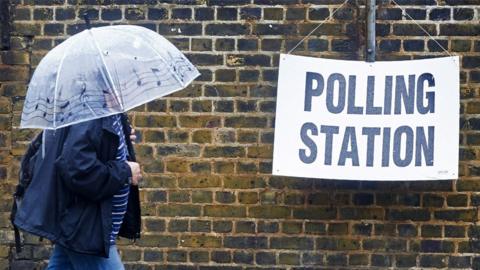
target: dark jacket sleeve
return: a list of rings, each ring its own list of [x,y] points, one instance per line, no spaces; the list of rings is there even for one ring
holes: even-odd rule
[[[95,127],[91,122],[84,123],[71,126],[60,155],[56,161],[56,166],[64,183],[72,192],[92,201],[96,201],[111,197],[119,191],[128,182],[128,178],[131,177],[131,170],[127,163],[123,161],[112,160],[104,162],[98,159],[97,152],[101,139],[101,129]]]

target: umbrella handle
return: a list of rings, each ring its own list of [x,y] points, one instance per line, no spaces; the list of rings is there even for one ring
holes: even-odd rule
[[[130,121],[128,116],[127,113],[123,112],[123,117],[124,117],[127,124],[130,128],[133,128],[133,126]]]
[[[85,19],[85,24],[87,29],[91,29],[90,19],[88,15],[88,12],[84,12],[83,15],[84,21]]]

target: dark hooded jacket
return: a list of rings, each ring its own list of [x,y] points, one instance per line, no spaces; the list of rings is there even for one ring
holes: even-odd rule
[[[81,253],[107,257],[109,253],[110,244],[109,239],[112,227],[111,217],[112,207],[112,198],[128,180],[131,175],[130,166],[124,161],[117,161],[116,157],[119,140],[109,121],[105,117],[52,131],[47,131],[45,138],[45,150],[43,158],[37,157],[34,165],[33,178],[17,211],[14,222],[17,227],[23,230],[48,239],[70,250]],[[129,204],[118,236],[135,239],[140,237],[140,213],[139,192],[137,186],[130,186]],[[126,136],[132,132],[126,116],[122,114],[122,123]],[[130,139],[126,139],[129,155],[129,160],[135,161],[135,155]]]

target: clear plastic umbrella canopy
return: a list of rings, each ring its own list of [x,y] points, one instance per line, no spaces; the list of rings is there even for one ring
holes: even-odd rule
[[[121,25],[122,26],[110,26],[88,29],[69,38],[49,52],[42,60],[36,69],[30,82],[21,118],[20,128],[31,128],[54,129],[126,111],[147,102],[185,88],[194,79],[199,76],[199,72],[179,50],[167,40],[158,34],[150,30],[139,26]]]

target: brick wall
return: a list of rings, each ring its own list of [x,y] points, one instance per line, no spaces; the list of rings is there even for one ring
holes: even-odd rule
[[[148,27],[167,37],[198,66],[202,74],[188,89],[139,107],[130,114],[140,138],[136,148],[145,176],[141,196],[143,212],[143,237],[136,243],[120,242],[122,257],[128,269],[358,269],[445,268],[480,269],[480,231],[479,216],[480,194],[480,45],[480,0],[395,0],[451,53],[461,57],[460,179],[452,181],[385,183],[381,182],[339,181],[277,177],[271,175],[277,71],[279,52],[286,52],[341,4],[342,0],[117,0],[2,0],[2,7],[10,7],[12,16],[2,16],[2,31],[8,31],[9,43],[2,47],[0,68],[0,184],[2,195],[0,201],[0,268],[31,269],[44,267],[52,246],[31,236],[25,236],[26,248],[22,254],[14,255],[13,234],[8,221],[13,186],[16,181],[18,162],[27,142],[37,131],[17,129],[28,80],[42,56],[67,37],[84,29],[81,14],[88,10],[94,25],[129,23]],[[352,0],[298,49],[295,53],[339,59],[363,60],[365,40],[364,0]],[[377,33],[378,60],[409,59],[447,55],[431,40],[397,7],[388,1],[379,1]]]

